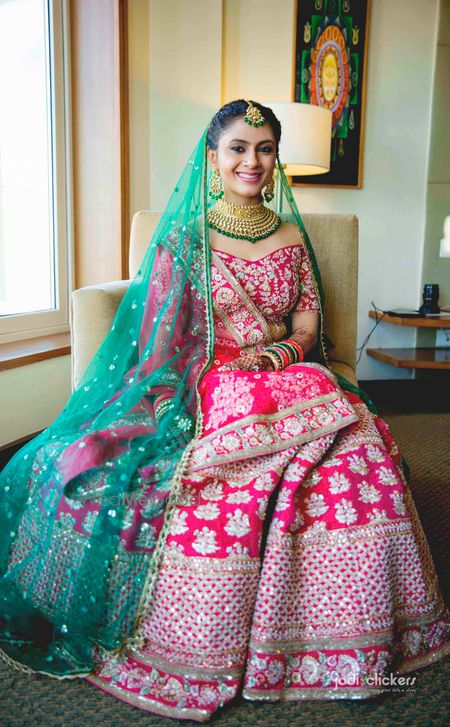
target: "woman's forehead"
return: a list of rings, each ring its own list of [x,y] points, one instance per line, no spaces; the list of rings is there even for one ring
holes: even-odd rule
[[[222,133],[219,141],[223,143],[227,143],[234,140],[244,142],[251,144],[258,144],[264,141],[275,141],[274,133],[269,123],[267,122],[263,125],[258,127],[254,127],[250,125],[241,118],[238,118],[231,123]]]

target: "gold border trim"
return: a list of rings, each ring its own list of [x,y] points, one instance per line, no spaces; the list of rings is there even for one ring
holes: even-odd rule
[[[201,438],[201,444],[208,441],[237,428],[241,429],[257,421],[271,421],[269,422],[279,421],[290,416],[304,411],[330,402],[334,403],[337,399],[343,399],[341,391],[335,391],[303,402],[282,410],[269,414],[252,414],[219,428]],[[359,419],[358,414],[354,412],[355,419]],[[238,428],[235,424],[239,424]]]
[[[382,689],[353,688],[347,689],[338,689],[332,688],[306,688],[304,689],[292,688],[277,690],[254,690],[247,688],[242,690],[242,696],[249,701],[277,701],[322,700],[331,701],[341,699],[365,699],[384,693]]]
[[[257,653],[275,653],[281,650],[285,653],[323,649],[348,649],[369,646],[373,644],[382,644],[394,640],[394,628],[379,628],[374,631],[366,630],[363,635],[350,637],[324,636],[318,638],[280,639],[270,639],[266,641],[255,638],[250,639],[248,648]],[[420,617],[404,615],[396,615],[390,619],[395,622],[395,628],[404,630],[432,623],[441,619],[446,622],[447,613],[440,602],[430,613]],[[450,652],[450,643],[444,647]],[[418,657],[418,661],[429,658],[425,657]],[[386,614],[377,614],[378,619]]]
[[[271,454],[291,448],[297,445],[306,443],[325,434],[332,433],[357,420],[351,415],[342,418],[338,421],[315,430],[290,438],[289,442],[282,442],[278,445],[273,445],[267,450],[254,448],[248,452],[240,451],[238,457],[235,452],[215,458],[206,465],[202,464],[198,466],[190,468],[189,472],[203,471],[210,467],[229,463],[234,461],[236,462],[262,455]]]
[[[249,643],[249,647],[254,653],[263,654],[278,653],[281,649],[285,653],[293,653],[297,651],[312,651],[322,649],[345,649],[356,648],[386,643],[387,639],[393,635],[393,629],[387,629],[383,631],[375,633],[366,632],[366,636],[359,636],[351,638],[328,637],[324,637],[316,639],[297,639],[285,641],[281,640],[270,640],[265,642],[255,639],[251,639]]]
[[[90,676],[87,680],[97,686],[104,691],[114,696],[131,705],[150,712],[164,716],[185,718],[186,719],[193,719],[203,722],[210,720],[211,713],[200,709],[190,708],[180,709],[163,704],[143,695],[139,695],[118,686],[102,680],[94,676]]]
[[[133,647],[125,651],[129,656],[138,662],[150,667],[154,666],[166,672],[170,675],[172,674],[176,675],[187,676],[196,679],[205,679],[217,678],[234,679],[239,678],[243,675],[244,667],[223,667],[223,669],[215,667],[200,667],[178,662],[172,662],[153,655],[149,655],[137,648]]]
[[[189,472],[202,471],[210,467],[235,461],[240,461],[262,455],[275,453],[310,441],[314,439],[339,430],[360,419],[349,403],[352,412],[345,416],[341,416],[332,423],[305,431],[296,436],[290,436],[288,440],[273,442],[269,445],[263,445],[245,450],[236,451],[221,455],[213,456],[206,465],[203,461],[200,465],[189,466]],[[306,409],[312,409],[321,405],[344,399],[342,392],[333,392],[282,411],[271,414],[254,414],[220,428],[203,437],[198,439],[193,452],[193,460],[198,455],[198,451],[208,446],[209,442],[230,432],[237,432],[256,422],[272,422],[279,421],[290,416],[298,414]]]
[[[416,657],[408,661],[398,669],[397,674],[407,673],[431,665],[444,658],[450,654],[450,643],[448,643],[430,654],[420,657]]]
[[[225,312],[218,304],[214,298],[213,301],[213,306],[215,311],[217,315],[224,324],[225,328],[231,332],[233,336],[233,343],[237,343],[241,348],[245,347],[247,344],[246,342],[232,323],[230,319]]]

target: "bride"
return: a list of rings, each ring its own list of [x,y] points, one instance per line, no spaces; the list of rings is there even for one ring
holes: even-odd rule
[[[404,461],[388,428],[365,393],[329,366],[323,323],[323,292],[315,255],[277,156],[282,128],[269,107],[239,99],[222,107],[214,116],[189,159],[108,334],[57,420],[13,457],[0,475],[0,655],[13,669],[60,678],[80,677],[127,703],[161,715],[205,721],[240,692],[249,700],[360,699],[379,693],[384,675],[412,671],[448,654],[448,620],[428,547],[410,494]],[[285,212],[279,215],[272,208],[276,170]]]

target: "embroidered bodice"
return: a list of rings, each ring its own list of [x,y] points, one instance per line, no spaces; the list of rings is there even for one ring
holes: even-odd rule
[[[269,318],[276,317],[282,317],[295,310],[301,310],[320,309],[304,245],[290,245],[274,250],[254,261],[249,261],[224,251],[213,251],[221,257],[264,315]]]
[[[236,298],[232,290],[223,288],[216,276],[220,277],[220,270],[228,270],[235,279],[269,323],[279,323],[292,311],[319,310],[320,305],[308,256],[304,244],[281,247],[253,261],[249,261],[222,250],[212,250],[212,279],[215,300],[225,315],[230,315],[236,304]],[[219,314],[215,311],[215,325],[220,337],[231,338]]]

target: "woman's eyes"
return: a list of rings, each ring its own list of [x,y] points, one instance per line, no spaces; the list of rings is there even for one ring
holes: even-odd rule
[[[257,151],[265,153],[270,153],[273,151],[272,147],[268,146],[258,147]],[[241,146],[234,146],[230,148],[232,149],[230,150],[240,153],[245,151],[245,149]]]

